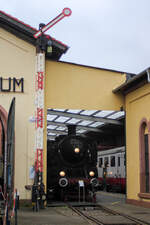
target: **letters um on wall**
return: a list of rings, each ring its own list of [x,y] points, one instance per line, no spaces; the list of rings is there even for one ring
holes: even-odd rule
[[[18,78],[6,78],[8,79],[0,77],[0,92],[24,92],[24,78],[16,79]]]

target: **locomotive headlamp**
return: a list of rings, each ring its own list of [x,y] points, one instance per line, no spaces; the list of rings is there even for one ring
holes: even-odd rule
[[[77,146],[74,150],[75,153],[79,153],[80,151],[80,150]]]
[[[94,171],[90,171],[89,174],[92,178],[95,174]]]
[[[64,177],[66,175],[64,171],[60,171],[59,175],[62,177]]]

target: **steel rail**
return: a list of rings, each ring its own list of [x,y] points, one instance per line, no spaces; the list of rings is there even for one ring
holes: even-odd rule
[[[79,215],[84,219],[91,225],[91,222],[89,221],[91,221],[98,225],[106,225],[97,219],[91,216],[86,215],[80,210],[75,207],[74,207],[69,204],[67,204],[68,207]]]
[[[147,223],[147,222],[140,219],[138,219],[132,216],[122,213],[119,212],[108,208],[104,206],[98,204],[97,206],[101,208],[101,209],[107,211],[105,212],[112,213],[114,215],[119,215],[132,221],[138,224],[139,225],[150,225],[150,223]]]
[[[98,204],[97,206],[96,204],[96,207],[100,207],[100,209],[110,214],[114,215],[118,215],[123,217],[133,222],[135,222],[135,224],[140,225],[150,225],[150,223],[147,223],[147,222],[140,219],[138,219],[129,215],[122,213],[119,212],[108,208],[104,206]],[[82,217],[83,219],[87,219],[85,220],[90,224],[91,224],[90,221],[91,221],[98,225],[105,225],[105,222],[103,222],[96,218],[95,217],[86,215],[80,210],[75,207],[74,207],[67,203],[67,206],[72,210]]]

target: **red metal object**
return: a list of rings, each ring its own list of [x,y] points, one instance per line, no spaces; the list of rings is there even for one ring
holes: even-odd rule
[[[72,13],[71,9],[69,8],[64,8],[62,12],[64,16],[70,16]]]
[[[38,72],[37,83],[38,81],[38,89],[42,89],[41,90],[45,87],[43,85],[44,81],[44,79],[43,81],[44,77],[43,72]]]
[[[105,179],[107,180],[105,181],[107,185],[111,185],[112,189],[113,187],[118,185],[119,186],[120,185],[121,186],[121,190],[124,192],[126,189],[126,178],[114,178],[110,177]],[[98,179],[101,184],[104,182],[104,178],[100,177]]]
[[[42,108],[37,108],[37,128],[40,128],[38,127],[43,128],[43,115],[44,117],[43,113],[44,113]]]
[[[115,186],[120,185],[122,190],[125,190],[126,186],[126,178],[116,178],[112,177],[114,178],[109,177],[111,178],[106,178],[106,183],[112,186],[112,187]]]
[[[36,107],[37,105],[36,112],[36,125],[37,123],[36,129],[37,127],[36,136],[36,151],[35,170],[36,172],[40,172],[42,173],[38,176],[41,176],[39,180],[42,180],[43,164],[43,137],[41,134],[43,133],[44,125],[43,120],[44,122],[44,88],[45,62],[45,56],[43,51],[41,51],[41,46],[39,45],[40,48],[37,50],[39,51],[37,55],[37,62],[36,81],[36,85],[35,83],[37,97],[36,100]],[[71,11],[69,8],[64,8],[61,14],[60,14],[46,25],[43,27],[33,35],[35,37],[33,38],[38,38],[49,29],[65,17],[70,16],[72,12]]]
[[[36,172],[40,171],[38,172],[43,172],[43,150],[41,149],[37,149],[36,153],[36,157],[35,170]]]
[[[63,13],[61,13],[55,18],[46,25],[40,30],[34,34],[34,38],[38,38],[39,37],[49,29],[52,27],[61,20],[65,17],[68,16],[70,16],[72,12],[71,9],[67,8],[64,8],[62,12]]]

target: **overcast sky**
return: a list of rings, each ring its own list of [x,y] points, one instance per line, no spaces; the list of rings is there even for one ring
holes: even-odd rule
[[[48,31],[49,34],[56,39],[70,46],[68,52],[62,56],[61,60],[74,63],[110,69],[135,73],[138,73],[144,70],[150,66],[150,0],[1,0],[1,10],[11,15],[36,28],[40,25],[38,24],[42,22],[46,24],[62,12],[63,8],[68,7],[72,9],[72,15],[65,18]]]

